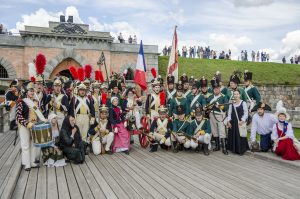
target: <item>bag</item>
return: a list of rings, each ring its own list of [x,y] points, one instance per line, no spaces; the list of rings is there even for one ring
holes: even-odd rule
[[[297,151],[300,156],[300,144],[299,140],[296,139],[298,138],[294,138],[293,140],[293,144]]]
[[[244,123],[241,125],[238,124],[240,137],[247,137],[247,125],[248,124]],[[238,121],[240,121],[237,113],[236,109],[232,103],[233,110],[234,108],[235,114],[236,116]]]

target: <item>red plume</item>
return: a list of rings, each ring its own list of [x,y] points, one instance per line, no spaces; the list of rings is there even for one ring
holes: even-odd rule
[[[33,75],[31,78],[31,82],[33,82],[35,84],[36,83],[36,79]]]
[[[92,66],[88,64],[84,66],[86,67],[84,69],[85,77],[89,79],[91,76],[92,70]]]
[[[100,81],[100,72],[101,71],[97,70],[95,72],[95,79],[96,81]]]
[[[73,78],[76,80],[78,79],[78,74],[76,68],[74,66],[70,66],[69,70]]]
[[[165,105],[166,99],[166,95],[164,91],[162,92],[160,92],[160,103],[161,105]]]
[[[78,77],[79,81],[82,81],[80,82],[84,81],[84,70],[82,67],[78,68],[77,74],[78,72]]]
[[[100,103],[105,104],[106,104],[107,98],[107,93],[102,93],[102,102]]]
[[[103,83],[104,82],[104,78],[101,70],[99,72],[100,77],[99,75],[99,77],[101,82]]]
[[[151,72],[154,78],[156,78],[157,74],[155,68],[151,68]]]
[[[36,63],[35,61],[36,66],[36,70],[37,74],[43,74],[45,67],[46,63],[46,59],[44,55],[40,53],[40,55],[39,53],[36,57]]]

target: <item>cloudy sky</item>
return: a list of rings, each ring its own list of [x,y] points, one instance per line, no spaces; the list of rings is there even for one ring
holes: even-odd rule
[[[137,34],[138,40],[142,39],[145,44],[158,44],[160,52],[165,45],[171,45],[173,30],[175,25],[178,26],[179,48],[184,45],[191,46],[208,46],[218,51],[231,49],[236,60],[242,50],[253,51],[262,50],[267,51],[270,55],[272,60],[276,60],[280,59],[284,56],[290,57],[296,54],[300,56],[300,0],[213,0],[215,1],[203,0],[0,0],[0,6],[1,14],[0,23],[3,23],[7,29],[15,33],[20,29],[24,29],[24,25],[48,26],[48,21],[59,21],[59,15],[63,14],[67,15],[73,15],[75,22],[89,24],[91,30],[106,31],[110,31],[114,38],[121,31],[126,38],[130,35]]]

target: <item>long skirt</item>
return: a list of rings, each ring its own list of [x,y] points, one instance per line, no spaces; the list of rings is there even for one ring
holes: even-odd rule
[[[63,154],[70,160],[77,164],[82,163],[85,161],[85,154],[86,146],[87,146],[86,142],[82,141],[81,140],[78,147],[63,147]]]
[[[115,134],[113,148],[113,152],[119,152],[129,150],[130,146],[130,135],[126,128],[124,127],[123,123],[122,123],[114,125],[114,129],[116,127],[118,130],[119,131]]]
[[[248,150],[249,150],[249,146],[248,144],[247,137],[240,137],[238,125],[238,123],[235,119],[234,121],[235,117],[234,119],[230,121],[233,128],[229,129],[228,136],[228,150],[234,153],[242,155]]]
[[[297,151],[293,144],[293,140],[289,138],[282,140],[280,140],[277,147],[276,148],[275,152],[277,155],[282,157],[282,159],[289,160],[300,160],[300,156]]]

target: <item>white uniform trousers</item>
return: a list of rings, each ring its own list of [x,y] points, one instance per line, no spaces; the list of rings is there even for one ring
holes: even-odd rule
[[[22,154],[22,165],[26,166],[24,167],[26,168],[30,168],[35,165],[34,160],[35,162],[36,155],[35,157],[36,147],[33,146],[33,143],[31,139],[31,135],[29,129],[19,124],[19,130],[20,142]]]
[[[203,134],[205,135],[200,135],[197,140],[198,141],[201,143],[208,144],[210,145],[211,137],[211,135],[207,133]],[[194,149],[198,147],[198,142],[196,142],[192,139],[193,140],[188,140],[184,143],[184,147],[186,148],[190,148],[190,147]]]
[[[227,138],[225,129],[226,128],[223,122],[224,118],[225,118],[225,114],[213,114],[212,112],[209,114],[210,120],[211,131],[214,137]]]
[[[101,144],[105,144],[106,144],[105,149],[107,151],[109,151],[112,143],[114,139],[114,133],[110,132],[109,134],[105,135],[102,139],[102,143],[100,142],[100,138],[99,137],[95,138],[96,139],[92,141],[92,146],[93,152],[96,156],[97,155],[101,154],[101,147],[102,149]]]
[[[87,135],[89,128],[90,124],[89,115],[87,114],[77,114],[76,117],[76,124],[78,127],[80,131],[81,136],[83,141],[87,141]]]

